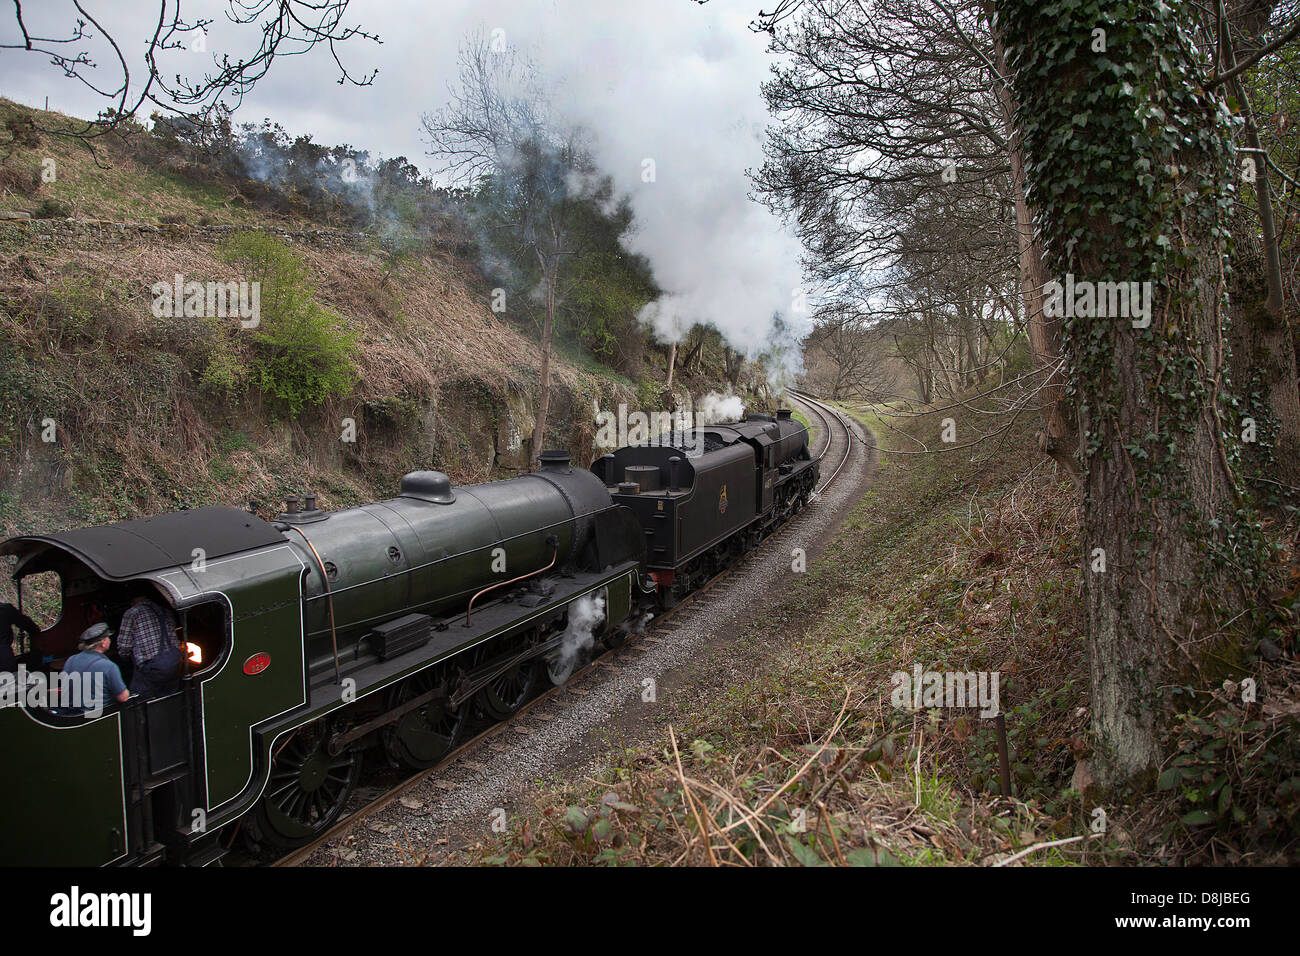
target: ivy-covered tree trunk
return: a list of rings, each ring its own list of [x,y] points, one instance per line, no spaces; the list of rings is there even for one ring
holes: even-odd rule
[[[1249,475],[1293,487],[1300,485],[1300,371],[1297,367],[1293,328],[1285,313],[1278,234],[1273,214],[1269,164],[1265,159],[1251,102],[1242,79],[1238,75],[1227,84],[1243,119],[1243,138],[1250,151],[1239,162],[1244,184],[1254,178],[1255,210],[1240,208],[1234,222],[1231,344],[1233,377],[1245,399],[1241,412],[1244,431],[1254,427],[1259,432],[1244,450]],[[1257,4],[1252,7],[1239,6],[1233,11],[1245,31],[1244,41],[1251,50],[1261,44],[1260,35],[1268,20],[1272,4]],[[1235,67],[1239,61],[1229,29],[1223,35],[1227,58],[1224,68]]]
[[[1191,22],[1187,3],[996,0],[994,7],[1018,106],[1017,125],[1027,162],[1028,196],[1052,278],[1075,292],[1062,295],[1062,334],[1070,390],[1078,405],[1084,460],[1083,576],[1089,633],[1091,714],[1097,776],[1107,788],[1151,785],[1164,758],[1162,735],[1175,704],[1171,691],[1193,679],[1230,622],[1245,606],[1254,576],[1256,531],[1237,486],[1225,349],[1227,227],[1233,199],[1233,166],[1227,110],[1203,89],[1182,24]],[[1088,302],[1083,283],[1122,282],[1136,298],[1125,311],[1117,294]]]
[[[1048,281],[1041,245],[1035,235],[1033,219],[1026,197],[1027,181],[1023,149],[1015,126],[1016,102],[1010,90],[1004,83],[997,88],[1004,117],[1008,159],[1010,166],[1018,255],[1020,294],[1028,340],[1034,361],[1039,368],[1050,369],[1058,363],[1061,356],[1061,318],[1044,315],[1043,290]],[[1044,425],[1038,436],[1039,449],[1052,458],[1076,479],[1080,473],[1078,458],[1080,443],[1076,408],[1067,393],[1064,372],[1047,372],[1038,398]],[[994,64],[1004,75],[1008,72],[1003,44],[994,31]]]
[[[1300,384],[1300,370],[1297,365],[1292,328],[1285,319],[1269,310],[1265,267],[1257,233],[1257,221],[1245,214],[1234,231],[1236,238],[1233,259],[1230,341],[1232,352],[1232,376],[1244,398],[1236,420],[1238,430],[1254,439],[1243,447],[1243,459],[1251,475],[1292,487],[1300,487]]]

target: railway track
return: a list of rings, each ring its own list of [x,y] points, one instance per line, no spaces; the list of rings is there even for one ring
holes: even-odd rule
[[[820,496],[839,474],[850,459],[853,449],[854,437],[852,429],[838,410],[805,393],[793,390],[787,390],[789,394],[813,410],[815,415],[827,426],[827,433],[830,437],[835,431],[828,426],[833,418],[838,425],[841,433],[846,440],[843,454],[831,475],[824,477],[821,483],[810,498],[810,502]],[[828,444],[818,457],[819,462],[824,460],[829,453],[834,439],[828,437]]]
[[[289,867],[302,865],[321,847],[339,840],[365,820],[440,772],[452,766],[465,755],[477,750],[515,725],[531,711],[557,695],[568,692],[605,667],[635,658],[642,651],[644,640],[663,636],[673,618],[685,609],[696,606],[700,599],[774,544],[781,541],[800,523],[797,515],[756,548],[691,593],[671,609],[658,613],[643,631],[630,635],[624,643],[597,656],[585,666],[572,674],[566,682],[540,693],[508,718],[491,725],[458,747],[435,766],[415,772],[370,801],[343,817],[313,841],[275,860],[271,867]],[[818,461],[824,461],[833,454],[837,462],[834,471],[823,479],[809,499],[809,507],[819,498],[840,474],[852,455],[855,440],[852,429],[837,410],[804,393],[790,391],[791,398],[822,421],[827,439],[826,447],[818,454]]]

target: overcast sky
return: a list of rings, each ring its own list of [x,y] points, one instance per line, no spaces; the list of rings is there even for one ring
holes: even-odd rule
[[[303,56],[278,58],[235,115],[238,122],[271,118],[294,134],[308,132],[322,145],[346,143],[386,158],[403,154],[422,169],[432,168],[419,126],[420,114],[442,106],[456,74],[457,48],[471,31],[482,29],[533,59],[556,92],[557,113],[593,131],[598,159],[632,201],[640,227],[630,246],[650,257],[661,285],[670,293],[647,317],[664,338],[700,319],[717,324],[737,347],[755,352],[764,342],[773,310],[801,325],[806,316],[790,313],[800,279],[797,244],[766,211],[749,200],[745,169],[761,164],[761,133],[769,120],[759,90],[771,64],[764,37],[747,29],[762,0],[713,0],[705,6],[679,0],[352,0],[345,20],[381,37],[382,45],[355,38],[339,48],[342,60],[356,76],[380,70],[373,86],[337,85],[338,70],[327,49],[318,48]],[[50,106],[72,115],[91,116],[106,104],[33,54],[0,50],[0,93],[25,104]],[[215,18],[204,51],[169,53],[162,71],[200,76],[214,53],[246,54],[261,36],[258,29],[227,24],[220,0],[184,0],[184,15]],[[140,55],[158,14],[158,0],[83,0],[83,6],[120,42],[135,75],[144,68]],[[78,16],[70,0],[41,0],[24,4],[24,20],[31,34],[63,35]],[[79,44],[93,54],[103,86],[114,87],[121,79],[111,50],[100,41]],[[13,43],[19,32],[11,9],[0,13],[0,42]],[[654,182],[643,181],[646,159],[654,162]]]

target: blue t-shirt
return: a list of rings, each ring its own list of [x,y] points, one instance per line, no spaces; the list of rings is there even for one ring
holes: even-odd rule
[[[102,654],[92,651],[81,651],[66,660],[63,673],[92,675],[80,687],[82,707],[77,707],[68,702],[61,709],[71,713],[100,709],[116,702],[116,698],[126,689],[119,666]],[[94,674],[103,674],[102,680],[94,680]],[[103,697],[98,696],[102,688]]]

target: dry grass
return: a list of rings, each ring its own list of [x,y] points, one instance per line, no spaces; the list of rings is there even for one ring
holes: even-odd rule
[[[54,240],[31,237],[21,223],[0,226],[0,535],[63,528],[215,503],[275,502],[288,492],[317,491],[325,508],[389,497],[405,471],[436,466],[462,484],[499,475],[495,439],[508,402],[523,416],[536,386],[539,358],[533,330],[491,313],[487,286],[475,267],[436,244],[396,265],[382,253],[294,243],[318,284],[318,298],[341,314],[361,342],[355,390],[292,419],[253,388],[213,389],[202,379],[223,340],[238,360],[250,347],[233,322],[223,332],[204,320],[153,318],[149,286],[180,273],[196,281],[237,279],[216,244],[182,227],[120,240],[86,234]],[[0,208],[32,208],[44,197],[67,202],[75,218],[134,222],[173,219],[302,228],[244,209],[216,190],[139,166],[123,144],[100,139],[93,157],[83,146],[49,138],[34,149],[21,149],[3,166],[14,174],[0,182]],[[597,366],[580,368],[558,356],[552,363],[554,428],[565,430],[564,411],[631,399],[631,388]],[[590,436],[578,417],[567,440],[574,451],[590,448]],[[39,183],[43,158],[55,160],[56,181]],[[339,441],[345,418],[358,426],[355,444]],[[40,440],[45,419],[58,423],[55,443]],[[0,115],[16,108],[0,99]]]
[[[768,631],[753,638],[760,649],[755,677],[708,702],[701,711],[666,714],[672,725],[657,744],[614,752],[600,772],[583,781],[546,788],[505,838],[483,843],[457,860],[501,863],[681,865],[836,865],[1056,863],[1098,860],[1103,841],[1092,839],[1081,807],[1068,796],[1069,776],[1087,718],[1077,707],[1085,698],[1072,539],[1079,520],[1070,496],[1045,467],[1005,458],[985,467],[958,459],[886,456],[877,481],[828,553],[805,575],[796,575],[770,613]],[[891,676],[915,664],[929,670],[1001,670],[1001,704],[1008,713],[1016,788],[1010,799],[997,795],[992,724],[971,710],[893,707]]]
[[[92,146],[58,137],[44,137],[36,148],[18,148],[4,164],[8,174],[0,180],[0,208],[31,211],[42,198],[56,199],[69,205],[73,218],[156,223],[164,216],[180,216],[184,221],[241,224],[265,223],[268,217],[239,203],[231,191],[209,184],[196,184],[170,172],[144,170],[132,157],[132,142],[115,134],[96,139]],[[30,113],[41,126],[74,125],[77,121],[55,112],[36,111],[0,97],[0,120],[15,112]],[[53,160],[53,182],[42,179],[45,160]]]

